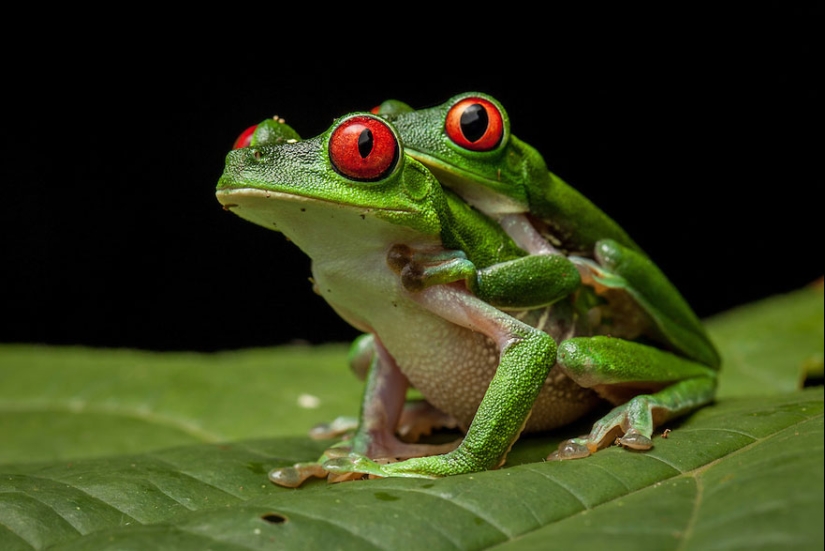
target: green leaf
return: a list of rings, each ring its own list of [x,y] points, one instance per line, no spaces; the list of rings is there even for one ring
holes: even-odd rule
[[[0,443],[0,463],[75,458],[144,451],[188,443],[225,441],[246,438],[306,435],[309,427],[341,415],[357,415],[362,385],[345,367],[347,346],[338,344],[313,347],[293,346],[211,354],[193,353],[157,353],[129,350],[100,350],[77,347],[39,347],[19,345],[0,345]]]
[[[706,325],[723,358],[718,397],[751,396],[789,392],[801,388],[807,375],[823,377],[823,343],[825,332],[825,311],[821,284],[737,308],[707,320]]]
[[[315,456],[321,448],[299,447],[296,441],[274,439],[190,446],[134,455],[41,465],[5,465],[0,479],[0,519],[2,548],[107,549],[173,548],[178,549],[295,548],[385,549],[394,548],[482,548],[502,543],[521,549],[553,542],[578,548],[620,539],[612,547],[663,549],[707,549],[719,544],[753,547],[764,546],[766,538],[778,538],[784,548],[812,548],[822,539],[813,528],[822,519],[823,391],[819,388],[763,400],[759,406],[740,398],[699,411],[644,455],[612,447],[584,461],[527,463],[500,470],[437,480],[390,479],[330,485],[318,480],[297,491],[270,486],[264,475],[268,468]],[[285,458],[282,449],[295,454]]]
[[[267,482],[268,469],[316,458],[328,444],[303,436],[313,424],[357,412],[361,383],[345,369],[345,346],[290,347],[211,354],[157,354],[135,351],[5,345],[0,355],[0,549],[451,549],[594,549],[823,549],[823,388],[801,388],[801,373],[821,370],[823,350],[822,292],[812,288],[762,301],[708,320],[708,326],[725,359],[717,402],[669,426],[668,438],[656,437],[654,449],[640,454],[612,447],[581,461],[543,462],[559,440],[585,431],[591,419],[553,434],[521,438],[503,469],[436,480],[388,479],[332,484],[315,480],[294,491]],[[313,409],[306,395],[315,395],[320,403]]]

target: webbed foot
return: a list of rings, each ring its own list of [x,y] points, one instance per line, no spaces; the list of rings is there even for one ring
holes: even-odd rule
[[[304,482],[311,478],[327,478],[328,482],[339,482],[363,478],[360,474],[353,473],[348,476],[343,476],[331,473],[325,468],[325,462],[342,457],[346,457],[352,453],[352,449],[347,443],[341,442],[326,450],[317,461],[297,463],[291,466],[281,467],[271,470],[268,475],[270,482],[283,487],[294,488],[301,486]]]
[[[346,456],[335,458],[324,463],[324,467],[331,475],[361,477],[377,478],[392,477],[421,478],[436,478],[438,477],[427,473],[418,472],[414,470],[411,471],[395,468],[415,460],[408,460],[399,462],[389,459],[372,460],[364,456],[356,454],[351,454]]]
[[[326,477],[329,483],[335,483],[362,479],[366,476],[362,473],[353,471],[336,473],[327,470],[326,465],[315,462],[299,463],[289,467],[278,468],[270,471],[269,476],[270,481],[279,486],[290,488],[296,488],[300,486],[307,480],[314,477],[318,478],[322,478]]]
[[[290,467],[276,468],[269,472],[269,478],[271,482],[282,487],[295,488],[300,486],[308,479],[313,477],[322,478],[328,474],[324,469],[321,464],[309,462],[307,463],[298,463]]]
[[[576,438],[563,441],[557,450],[547,456],[547,461],[557,461],[562,460],[577,459],[586,457],[597,451],[597,447],[591,443],[588,442],[586,438]]]
[[[581,386],[592,389],[603,398],[617,405],[606,415],[595,423],[588,435],[563,442],[557,451],[548,456],[548,460],[576,459],[587,456],[612,444],[639,451],[649,450],[653,447],[652,432],[665,421],[684,415],[712,401],[717,383],[715,371],[709,367],[671,353],[636,342],[600,336],[572,338],[559,345],[558,363],[569,377]],[[628,391],[635,392],[634,388],[651,390],[651,394],[639,393],[628,397]]]
[[[622,437],[618,437],[615,441],[616,444],[628,448],[638,450],[650,450],[653,446],[653,442],[650,437],[646,436],[636,429],[629,429]]]
[[[565,440],[560,444],[558,449],[546,457],[547,461],[556,461],[585,458],[597,452],[601,445],[594,438],[589,436]],[[644,435],[637,429],[631,427],[624,435],[615,438],[614,444],[630,449],[643,451],[651,449],[653,445],[652,439]]]

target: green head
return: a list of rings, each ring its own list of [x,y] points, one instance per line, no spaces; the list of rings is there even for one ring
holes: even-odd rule
[[[322,135],[306,140],[276,139],[272,136],[297,135],[282,122],[277,123],[277,134],[258,134],[261,130],[252,131],[251,145],[231,151],[226,157],[225,168],[217,186],[217,197],[225,208],[254,223],[283,232],[304,250],[319,241],[333,242],[342,239],[369,239],[376,242],[401,235],[408,239],[415,236],[437,238],[442,228],[441,216],[445,210],[445,200],[438,182],[423,165],[405,155],[398,135],[391,124],[376,115],[358,112],[340,118]],[[378,230],[367,221],[381,221],[382,231]]]
[[[467,201],[488,214],[522,213],[530,210],[530,190],[544,185],[549,176],[545,161],[537,151],[511,134],[509,117],[503,106],[491,96],[477,92],[469,92],[455,96],[441,105],[427,109],[413,110],[401,102],[390,100],[376,107],[373,111],[392,120],[404,143],[407,153],[427,166],[443,184],[453,189]]]

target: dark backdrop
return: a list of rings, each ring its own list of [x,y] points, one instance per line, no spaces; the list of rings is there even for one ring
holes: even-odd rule
[[[738,32],[713,37],[694,35],[602,45],[553,45],[545,51],[509,46],[489,60],[476,50],[420,64],[414,55],[399,57],[390,65],[374,63],[357,39],[341,50],[304,58],[285,50],[232,56],[232,62],[195,63],[186,55],[115,52],[116,64],[95,48],[52,52],[47,60],[12,61],[5,75],[6,115],[2,172],[2,342],[50,343],[174,350],[207,350],[270,345],[297,340],[316,342],[347,340],[356,334],[310,289],[308,259],[284,238],[221,210],[213,194],[227,152],[240,131],[268,116],[280,115],[306,138],[324,131],[336,117],[395,96],[419,108],[440,103],[457,93],[476,89],[497,96],[509,111],[514,134],[538,148],[554,171],[617,219],[669,275],[702,317],[807,284],[823,273],[819,243],[822,143],[821,46],[817,33],[791,27],[784,34]],[[508,51],[523,53],[518,60],[506,56]]]

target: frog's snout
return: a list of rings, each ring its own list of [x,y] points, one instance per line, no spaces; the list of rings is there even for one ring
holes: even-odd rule
[[[225,158],[225,163],[224,170],[218,182],[217,186],[217,190],[230,189],[237,186],[246,165],[246,155],[245,150],[234,150],[228,153]]]
[[[258,148],[249,147],[230,151],[225,158],[225,164],[223,173],[219,180],[217,189],[225,189],[237,187],[241,182],[245,180],[250,168],[253,168],[260,164],[263,159],[263,155]]]
[[[260,148],[252,147],[249,147],[230,151],[225,158],[225,168],[227,169],[232,168],[237,170],[241,170],[245,167],[257,164],[263,160],[264,156]]]

